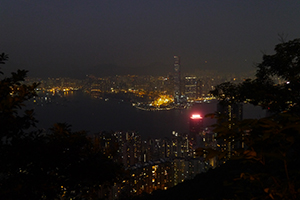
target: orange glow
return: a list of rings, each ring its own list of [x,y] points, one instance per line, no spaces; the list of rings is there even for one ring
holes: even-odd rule
[[[191,117],[191,119],[201,119],[203,118],[199,115],[201,114],[193,114]]]
[[[159,97],[155,100],[152,102],[152,106],[153,105],[158,107],[162,105],[167,105],[173,102],[173,97],[172,99],[170,95],[159,95]]]

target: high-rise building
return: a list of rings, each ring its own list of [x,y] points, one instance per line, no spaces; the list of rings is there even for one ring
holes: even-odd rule
[[[202,98],[203,96],[203,85],[202,80],[201,82],[199,78],[197,81],[196,90],[196,99]]]
[[[180,57],[178,56],[174,56],[174,101],[175,103],[179,103],[180,95],[181,95],[180,86],[180,78],[181,80],[180,71]]]
[[[199,115],[201,114],[194,114],[190,117],[189,122],[189,140],[193,149],[197,148],[198,144],[197,145],[197,140],[199,137],[200,132],[203,130],[203,118]]]
[[[221,116],[224,119],[220,121],[221,123],[226,121],[230,122],[228,124],[228,128],[231,129],[235,122],[235,121],[239,121],[243,119],[243,104],[241,103],[231,103],[233,104],[224,105],[218,104],[217,107],[217,111]],[[228,158],[230,158],[234,153],[234,149],[239,148],[244,146],[244,144],[242,143],[236,142],[234,136],[231,136],[233,137],[229,137],[226,141],[218,141],[220,144],[222,151],[228,151]]]
[[[135,132],[123,132],[119,131],[121,132],[101,132],[92,136],[95,143],[96,144],[102,149],[103,154],[107,155],[107,157],[119,162],[123,163],[124,167],[129,167],[137,163],[141,162],[142,157],[141,146],[141,138],[139,134]]]
[[[185,76],[184,89],[185,87],[185,95],[188,101],[192,101],[196,99],[197,97],[197,80],[195,76]]]
[[[239,103],[231,103],[233,104],[224,105],[218,104],[217,107],[217,112],[220,114],[224,115],[224,120],[232,121],[235,120],[242,120],[243,118],[243,104]]]
[[[190,117],[189,122],[189,129],[190,131],[188,132],[193,133],[200,133],[198,132],[202,131],[203,127],[203,118],[199,115],[201,114],[194,114]]]

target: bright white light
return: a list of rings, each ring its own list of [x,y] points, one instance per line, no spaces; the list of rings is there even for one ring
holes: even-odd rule
[[[199,115],[201,114],[193,114],[191,117],[191,119],[201,119],[203,118]]]

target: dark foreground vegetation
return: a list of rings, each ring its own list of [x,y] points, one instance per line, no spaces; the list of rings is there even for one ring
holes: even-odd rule
[[[26,110],[24,103],[29,99],[36,95],[35,90],[38,84],[27,85],[23,83],[27,71],[19,69],[16,73],[12,73],[10,77],[4,77],[0,67],[0,135],[1,139],[0,148],[0,199],[28,199],[32,200],[37,199],[98,199],[98,195],[99,188],[123,179],[123,175],[122,166],[107,158],[87,136],[86,131],[72,132],[69,125],[62,123],[55,124],[47,134],[35,128],[36,121],[33,110]],[[0,54],[0,63],[4,65],[8,58],[7,54]]]

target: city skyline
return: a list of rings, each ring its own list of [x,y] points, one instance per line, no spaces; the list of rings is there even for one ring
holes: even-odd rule
[[[19,68],[29,70],[29,76],[44,77],[66,76],[80,77],[86,74],[94,74],[100,76],[113,75],[118,74],[163,75],[173,71],[173,55],[180,55],[182,73],[193,73],[199,70],[216,70],[222,72],[247,72],[253,70],[255,63],[261,62],[263,53],[272,54],[274,45],[280,43],[278,34],[289,40],[299,37],[300,33],[297,20],[300,16],[299,10],[300,2],[294,1],[181,1],[108,1],[37,1],[13,0],[0,3],[4,9],[0,14],[2,21],[1,26],[0,51],[9,54],[10,60],[3,68],[4,71],[13,71]]]

